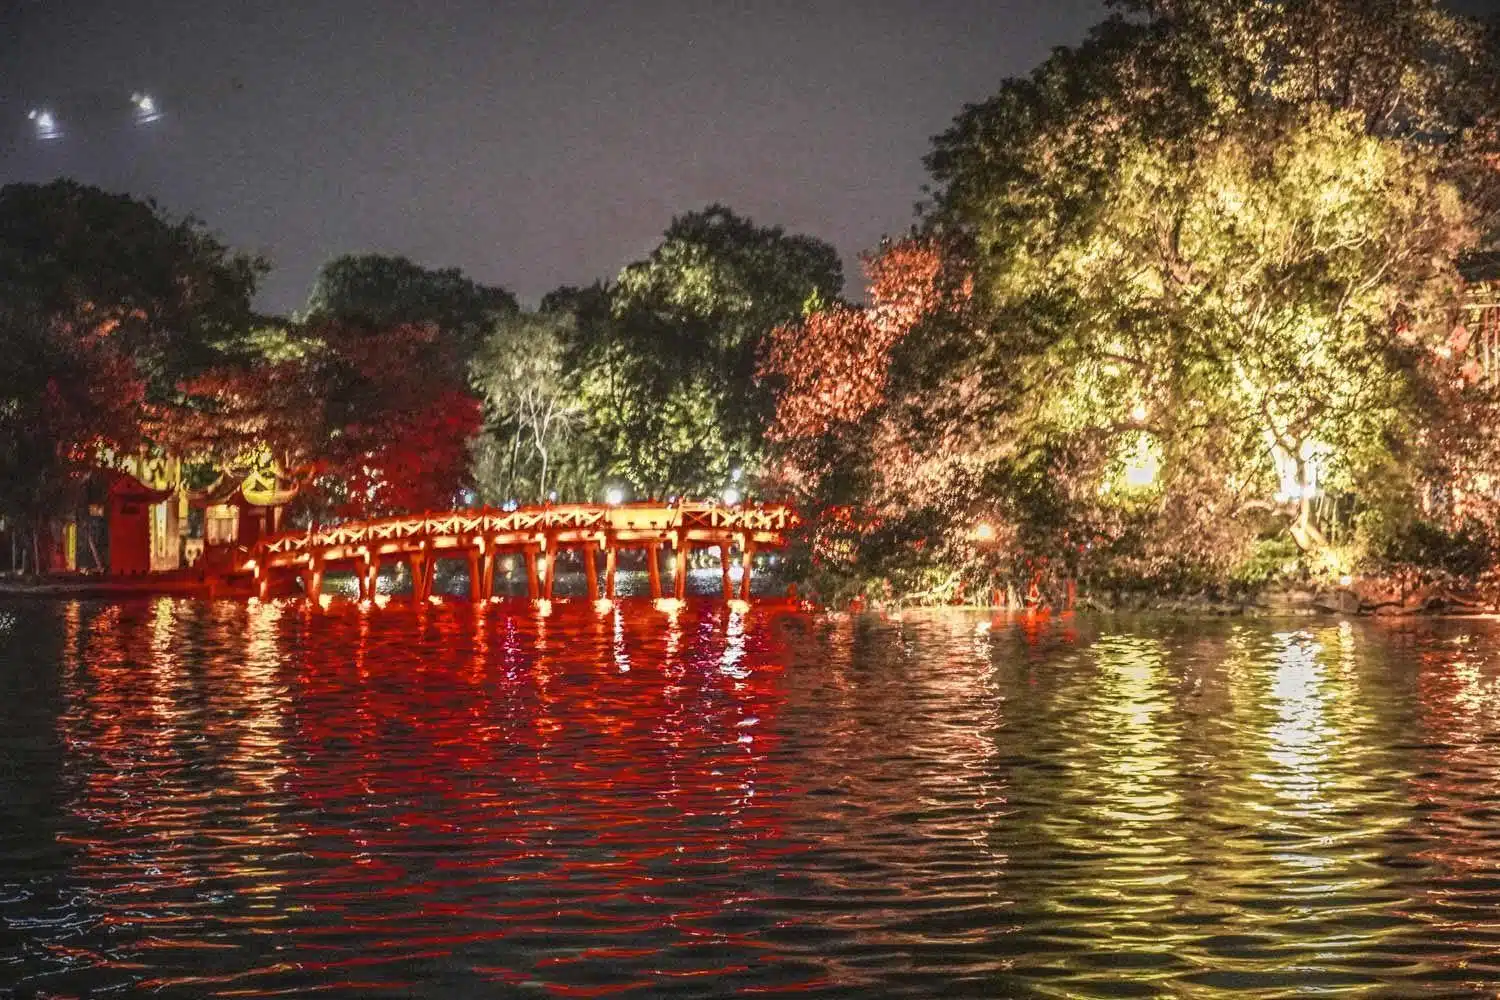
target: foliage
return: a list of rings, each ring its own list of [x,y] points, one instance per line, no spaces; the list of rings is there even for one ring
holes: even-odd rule
[[[720,205],[676,218],[651,256],[625,268],[609,292],[609,317],[597,313],[597,298],[571,297],[580,318],[568,361],[584,411],[584,432],[596,449],[596,464],[604,478],[626,482],[640,495],[708,494],[724,488],[734,467],[754,468],[760,457],[765,429],[774,405],[770,388],[756,380],[756,360],[773,328],[802,314],[806,305],[835,301],[842,287],[842,269],[834,248],[810,237],[786,234],[780,227],[761,227]]]
[[[129,453],[147,444],[145,429],[153,408],[173,401],[176,381],[200,372],[215,355],[214,343],[237,336],[250,322],[250,300],[262,263],[231,252],[194,222],[169,219],[152,204],[66,181],[41,185],[13,184],[0,189],[0,349],[7,361],[0,369],[0,514],[13,519],[35,538],[46,519],[79,504],[85,481],[104,452]]]
[[[1329,490],[1410,505],[1413,494],[1380,485],[1392,471],[1433,467],[1461,367],[1446,345],[1459,283],[1454,261],[1477,240],[1474,175],[1461,173],[1484,101],[1478,35],[1425,0],[1382,0],[1378,25],[1348,2],[1231,4],[1225,0],[1138,2],[1088,38],[959,116],[928,159],[937,184],[924,237],[945,259],[937,273],[968,274],[974,294],[949,278],[922,314],[883,327],[869,310],[831,309],[778,335],[769,364],[786,380],[772,436],[808,496],[829,498],[830,483],[854,489],[879,532],[981,577],[1064,573],[1096,582],[1151,581],[1162,589],[1213,586],[1243,567],[1276,514],[1304,550],[1325,545],[1311,500]],[[866,572],[899,556],[872,531],[860,547]],[[966,541],[979,522],[992,525],[986,545]]]
[[[457,268],[427,269],[404,257],[375,254],[354,254],[337,257],[324,264],[311,293],[306,312],[311,324],[331,322],[377,330],[422,325],[433,325],[440,335],[432,342],[434,359],[451,364],[461,373],[496,321],[519,311],[514,295],[502,288],[478,284]]]
[[[475,476],[482,498],[497,505],[512,500],[544,502],[554,490],[561,495],[587,496],[592,484],[570,449],[576,450],[575,425],[583,410],[564,369],[564,351],[577,332],[577,320],[570,313],[555,311],[517,314],[497,322],[472,364],[472,382],[485,410],[484,430],[474,443]]]

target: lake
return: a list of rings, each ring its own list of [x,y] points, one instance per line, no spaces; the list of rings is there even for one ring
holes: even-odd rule
[[[22,997],[112,996],[146,989],[164,997],[705,997],[743,995],[966,997],[1493,997],[1500,986],[1500,624],[1484,619],[1373,621],[1084,617],[1022,618],[958,612],[856,617],[691,602],[680,609],[557,601],[546,615],[519,604],[312,611],[300,603],[253,605],[162,600],[127,603],[15,601],[0,607],[0,994]]]

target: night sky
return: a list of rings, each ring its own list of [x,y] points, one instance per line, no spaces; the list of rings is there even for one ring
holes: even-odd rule
[[[273,312],[299,308],[322,261],[351,250],[402,253],[428,266],[458,266],[531,302],[556,285],[609,277],[653,247],[672,215],[719,200],[756,219],[826,238],[844,253],[855,292],[857,252],[910,225],[925,175],[920,161],[930,141],[967,102],[984,99],[1004,77],[1028,71],[1054,46],[1074,42],[1103,15],[1103,0],[803,0],[461,0],[441,3],[424,0],[0,0],[0,182],[68,177],[156,199],[171,213],[198,215],[236,247],[264,252],[276,265],[258,304]],[[55,113],[59,136],[40,142],[26,112],[39,106]],[[150,93],[161,117],[144,124],[131,93]]]

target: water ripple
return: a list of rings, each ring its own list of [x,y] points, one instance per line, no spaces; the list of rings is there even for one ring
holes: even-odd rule
[[[0,983],[18,996],[78,997],[144,989],[168,997],[327,995],[358,997],[781,995],[955,997],[1494,997],[1500,981],[1500,630],[1490,621],[1295,624],[911,615],[887,618],[558,600],[546,614],[511,605],[308,609],[160,601],[145,603],[16,603],[0,607]]]

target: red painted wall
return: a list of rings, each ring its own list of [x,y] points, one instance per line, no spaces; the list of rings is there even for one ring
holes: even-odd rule
[[[109,549],[109,573],[122,575],[150,572],[150,504],[138,499],[116,496],[110,498],[108,514]]]

